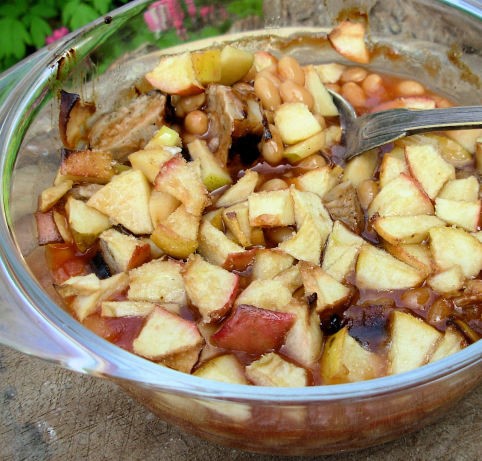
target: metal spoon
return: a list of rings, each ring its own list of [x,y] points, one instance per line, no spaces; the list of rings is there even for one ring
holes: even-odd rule
[[[346,150],[343,156],[344,160],[348,160],[368,150],[388,143],[405,136],[423,132],[456,129],[482,128],[482,106],[469,106],[422,110],[400,109],[394,109],[367,114],[357,117],[354,107],[343,97],[330,89],[329,91],[340,114],[340,120],[343,132],[344,143]]]

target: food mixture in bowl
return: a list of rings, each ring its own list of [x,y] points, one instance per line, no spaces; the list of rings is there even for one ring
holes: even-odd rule
[[[344,165],[342,134],[337,110],[327,89],[342,93],[360,113],[395,108],[434,108],[452,105],[447,99],[427,90],[421,83],[338,63],[302,65],[291,56],[275,56],[263,50],[253,53],[228,45],[222,47],[162,56],[159,64],[120,96],[113,111],[100,114],[93,102],[84,101],[76,94],[61,92],[59,126],[63,144],[60,167],[53,186],[42,192],[36,217],[40,244],[45,245],[46,257],[56,290],[71,313],[87,327],[117,345],[161,365],[206,378],[241,384],[296,387],[352,382],[404,372],[451,354],[478,340],[482,332],[481,304],[482,234],[480,227],[479,175],[482,157],[480,130],[413,136],[365,153]],[[333,47],[344,57],[361,65],[369,63],[362,25],[344,21],[328,35]]]

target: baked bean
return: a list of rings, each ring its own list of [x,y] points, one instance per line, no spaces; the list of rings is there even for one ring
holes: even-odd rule
[[[381,76],[378,74],[370,74],[362,81],[361,86],[365,93],[369,96],[379,95],[383,93],[385,90]]]
[[[301,168],[308,169],[313,169],[325,166],[327,165],[327,161],[326,160],[322,155],[318,154],[313,154],[307,157],[306,157],[296,164],[296,166]]]
[[[346,98],[353,106],[358,108],[366,106],[366,96],[363,90],[357,83],[353,82],[349,82],[342,85],[341,92],[342,96]]]
[[[254,87],[255,93],[260,100],[264,108],[268,110],[275,110],[279,107],[281,103],[281,99],[279,91],[273,83],[267,78],[262,76],[256,78],[254,82]]]
[[[259,190],[262,191],[273,191],[287,189],[289,188],[289,185],[283,180],[279,178],[273,178],[263,183]]]
[[[341,87],[339,84],[333,83],[325,83],[324,85],[326,88],[338,93],[341,93]]]
[[[278,65],[278,74],[282,80],[291,80],[299,85],[304,85],[305,81],[305,75],[303,70],[296,59],[289,56],[285,56],[279,60]]]
[[[284,149],[282,140],[278,130],[274,125],[270,124],[269,126],[271,134],[271,139],[267,140],[263,140],[261,144],[261,152],[263,157],[269,164],[273,165],[277,165],[282,161],[283,157],[283,153]]]
[[[305,104],[310,110],[313,108],[314,102],[313,96],[311,94],[304,86],[299,85],[291,80],[286,80],[280,85],[279,90],[283,102],[300,102]]]
[[[206,100],[206,96],[204,92],[197,95],[180,97],[175,104],[176,114],[179,117],[184,117],[188,113],[198,109],[203,106]]]
[[[367,77],[368,73],[366,70],[360,67],[351,67],[344,70],[340,78],[341,82],[345,83],[348,82],[361,82]]]
[[[292,237],[295,232],[294,230],[288,227],[279,227],[275,228],[267,228],[264,230],[266,237],[274,243],[277,244],[281,243],[286,240]]]
[[[257,74],[255,78],[264,77],[271,81],[277,89],[281,85],[281,81],[279,78],[276,74],[276,68],[274,72],[268,69],[264,69],[258,73]]]
[[[370,179],[366,179],[359,184],[357,190],[359,200],[362,207],[366,210],[369,206],[378,192],[379,188],[377,182]]]
[[[184,120],[184,127],[189,133],[194,134],[200,135],[205,133],[208,129],[209,121],[207,115],[203,111],[197,110],[188,113]]]
[[[426,303],[430,301],[430,289],[427,287],[421,287],[417,288],[411,289],[405,291],[401,296],[401,300],[406,307],[413,308],[419,308],[419,309],[423,308]]]
[[[423,85],[416,81],[410,80],[402,80],[397,86],[396,90],[400,96],[419,96],[425,94],[425,89]]]

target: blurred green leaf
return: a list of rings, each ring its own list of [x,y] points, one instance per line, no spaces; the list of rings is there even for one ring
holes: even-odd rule
[[[108,12],[112,9],[114,8],[111,1],[109,0],[92,0],[93,7],[97,10],[98,13],[102,15]]]
[[[37,16],[41,18],[46,18],[48,19],[53,18],[58,15],[60,11],[56,7],[45,2],[41,2],[43,3],[34,5],[29,9],[29,13],[33,16]]]
[[[45,41],[46,37],[52,33],[52,29],[50,25],[43,19],[39,17],[33,16],[30,25],[30,33],[32,40],[33,44],[36,48],[40,48],[45,45]]]
[[[21,5],[7,3],[7,4],[0,5],[0,17],[3,17],[16,18],[20,16],[25,13],[25,8],[22,8]]]
[[[84,3],[78,3],[75,14],[71,17],[70,22],[68,25],[70,30],[74,30],[79,28],[98,18],[99,14],[93,7]]]
[[[13,18],[7,17],[0,19],[0,29],[2,32],[0,35],[0,57],[4,57],[12,55],[18,59],[24,58],[26,51],[26,46],[31,44],[30,36],[22,22]]]

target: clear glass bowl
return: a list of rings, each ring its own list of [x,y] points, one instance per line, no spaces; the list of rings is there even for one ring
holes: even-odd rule
[[[482,340],[442,360],[407,373],[359,383],[294,389],[232,385],[202,379],[159,366],[120,349],[97,336],[78,323],[56,303],[41,250],[37,245],[33,216],[39,192],[51,183],[58,165],[60,141],[57,124],[57,92],[61,87],[95,99],[100,108],[107,108],[117,91],[158,62],[160,39],[171,45],[183,43],[186,38],[204,38],[216,33],[225,35],[182,46],[203,47],[215,42],[234,41],[247,49],[264,49],[296,55],[303,62],[339,60],[327,43],[326,32],[341,19],[362,14],[368,18],[373,59],[370,67],[420,79],[432,89],[467,104],[481,103],[482,47],[482,9],[479,1],[396,0],[347,2],[338,1],[265,0],[264,17],[235,18],[235,2],[210,2],[216,10],[205,24],[200,18],[186,21],[186,31],[145,34],[144,13],[150,2],[135,1],[65,38],[62,42],[42,50],[0,77],[0,119],[2,199],[0,226],[1,281],[3,288],[0,294],[0,342],[70,369],[112,380],[162,418],[204,438],[226,445],[259,452],[299,455],[313,455],[361,448],[385,442],[433,421],[478,384],[482,377]]]

